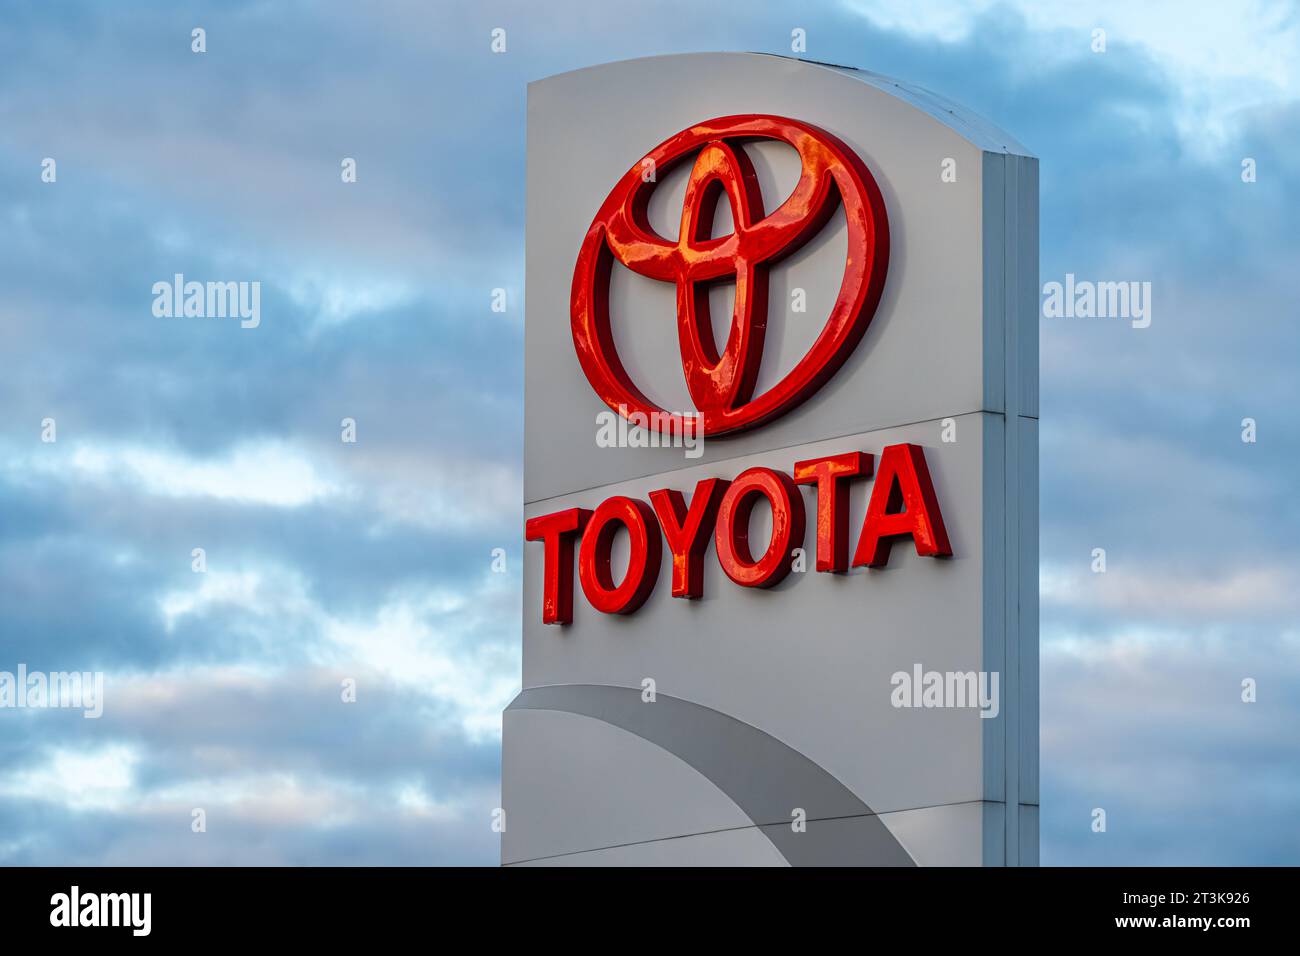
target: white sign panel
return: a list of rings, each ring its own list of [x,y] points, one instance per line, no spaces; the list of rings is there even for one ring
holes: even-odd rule
[[[619,62],[531,84],[528,108],[525,521],[522,691],[503,716],[503,864],[1036,865],[1038,856],[1037,471],[1037,162],[1003,132],[939,97],[874,74],[761,54],[695,54]]]

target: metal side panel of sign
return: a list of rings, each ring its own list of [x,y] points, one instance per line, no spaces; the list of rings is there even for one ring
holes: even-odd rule
[[[525,524],[522,691],[503,716],[503,864],[1036,865],[1038,746],[1037,557],[1037,161],[989,123],[929,93],[871,73],[759,54],[689,54],[608,64],[531,83],[528,104]]]

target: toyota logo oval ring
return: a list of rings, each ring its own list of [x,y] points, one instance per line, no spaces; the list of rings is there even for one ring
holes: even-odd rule
[[[579,253],[572,286],[571,317],[574,344],[585,375],[606,406],[628,417],[638,413],[665,433],[721,435],[763,424],[808,398],[838,370],[862,337],[880,301],[888,265],[889,234],[886,210],[877,183],[859,157],[840,139],[810,124],[774,115],[736,115],[709,120],[681,131],[653,149],[618,181],[591,223]],[[800,247],[824,228],[839,203],[843,203],[848,237],[846,263],[840,291],[825,326],[806,355],[771,389],[754,397],[767,320],[767,270]],[[700,419],[692,423],[655,405],[632,381],[615,350],[609,311],[609,285],[614,259],[641,276],[675,284],[678,334],[685,382]],[[801,160],[801,175],[790,197],[766,216],[756,173],[741,144],[747,140],[776,140],[794,147]],[[658,175],[695,156],[687,187],[678,238],[670,240],[656,234],[645,214]],[[718,350],[709,313],[708,286],[733,276],[736,284],[732,322],[724,349]],[[725,195],[730,205],[734,231],[716,239],[711,234],[717,203]],[[657,175],[648,182],[641,173],[649,160]]]

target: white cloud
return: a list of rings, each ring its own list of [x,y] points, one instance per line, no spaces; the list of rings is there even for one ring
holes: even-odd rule
[[[328,618],[324,623],[324,633],[334,647],[321,649],[321,661],[340,668],[350,661],[360,661],[399,686],[408,687],[451,706],[458,715],[461,729],[471,741],[500,738],[501,713],[518,690],[517,652],[506,642],[465,642],[462,631],[478,615],[474,605],[485,600],[482,592],[468,593],[446,590],[419,599],[399,598],[384,604],[371,620]]]
[[[384,783],[281,772],[238,772],[228,775],[190,779],[163,785],[142,785],[137,773],[142,757],[135,748],[117,743],[85,751],[51,747],[34,765],[0,774],[0,796],[60,806],[75,812],[94,812],[133,816],[168,816],[187,826],[196,807],[228,825],[231,821],[272,826],[343,826],[371,821],[377,813],[436,822],[453,822],[482,800],[478,795],[460,794],[457,799],[435,801],[418,782],[405,781]]]
[[[220,457],[198,458],[173,450],[142,445],[68,441],[42,446],[39,451],[10,456],[5,470],[15,483],[29,482],[34,476],[74,483],[89,483],[108,488],[135,485],[147,494],[177,498],[205,498],[292,508],[344,493],[344,487],[321,474],[311,460],[300,451],[282,442],[262,441],[240,444]]]
[[[478,586],[467,589],[444,588],[426,592],[379,595],[370,614],[334,615],[311,596],[305,580],[294,571],[267,566],[259,569],[197,574],[195,586],[163,592],[156,603],[169,633],[185,618],[242,611],[239,627],[255,640],[253,645],[270,650],[279,649],[287,656],[307,655],[316,665],[356,676],[358,668],[400,688],[408,689],[449,710],[458,730],[474,743],[500,737],[501,713],[518,690],[519,666],[514,624],[502,628],[501,598],[514,607],[514,585],[503,576],[485,573]],[[308,646],[286,646],[288,635],[307,635]]]
[[[0,795],[25,800],[57,803],[76,811],[119,809],[135,795],[135,771],[141,755],[135,748],[124,744],[113,744],[100,748],[84,749],[54,748],[47,753],[43,763],[33,767],[12,769],[0,777]]]
[[[1300,609],[1300,598],[1296,591],[1297,569],[1272,565],[1224,570],[1215,574],[1198,575],[1170,570],[1162,563],[1148,562],[1126,569],[1093,574],[1088,560],[1082,559],[1075,568],[1045,562],[1040,569],[1040,598],[1044,609],[1091,609],[1171,618],[1204,615],[1227,617],[1234,615],[1291,612]]]
[[[172,632],[180,620],[188,616],[238,610],[274,621],[278,626],[291,619],[309,619],[319,614],[319,608],[308,598],[306,582],[296,573],[279,569],[222,571],[210,568],[205,574],[195,576],[195,587],[162,592],[156,600],[167,631]]]
[[[45,485],[54,482],[112,493],[134,490],[162,498],[205,499],[248,505],[293,508],[320,503],[373,509],[378,525],[414,526],[428,530],[479,528],[500,522],[502,515],[520,509],[523,479],[517,466],[474,457],[462,451],[391,443],[358,451],[359,445],[302,446],[270,439],[244,442],[218,455],[201,457],[164,447],[90,440],[64,439],[32,449],[0,446],[0,477],[17,486]]]
[[[415,301],[416,291],[409,283],[391,280],[353,278],[345,281],[337,278],[311,274],[298,277],[288,284],[288,292],[294,304],[302,310],[314,313],[315,322],[322,327],[333,327],[364,316],[402,307]]]

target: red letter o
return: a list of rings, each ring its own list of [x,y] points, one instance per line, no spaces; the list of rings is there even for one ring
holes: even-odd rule
[[[805,529],[805,515],[799,492],[790,476],[767,468],[757,467],[745,471],[732,482],[721,502],[715,532],[715,544],[721,568],[733,582],[748,587],[770,587],[780,582],[791,570],[790,556],[792,548],[802,545]],[[772,534],[766,552],[755,562],[749,547],[749,523],[752,510],[759,496],[768,498],[772,514]]]
[[[653,590],[661,563],[661,542],[657,520],[653,511],[646,502],[621,496],[614,496],[604,501],[591,516],[584,531],[579,553],[579,575],[583,592],[592,606],[603,613],[629,614],[641,606]],[[631,547],[627,569],[621,584],[614,585],[611,563],[612,544],[620,524],[628,529]]]

